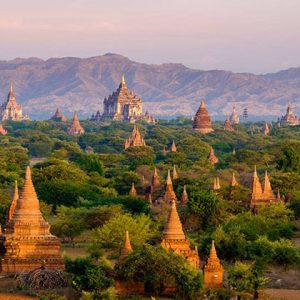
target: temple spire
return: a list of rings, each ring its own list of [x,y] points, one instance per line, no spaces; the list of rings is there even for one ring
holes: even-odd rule
[[[125,237],[124,244],[121,250],[120,260],[121,259],[122,259],[126,257],[127,255],[133,251],[130,240],[129,236],[129,232],[127,230],[125,233]]]
[[[178,176],[175,164],[173,166],[173,177],[172,175],[173,179],[173,180],[177,180],[178,178]]]
[[[211,146],[210,151],[208,157],[208,159],[213,166],[215,164],[218,163],[218,159],[214,152],[214,150]]]
[[[171,148],[171,152],[176,152],[177,150],[177,149],[174,139],[172,142]]]
[[[164,200],[167,201],[176,201],[177,199],[176,195],[173,189],[172,178],[171,180],[170,170],[168,170],[168,173],[166,181],[166,190],[164,196]]]
[[[13,93],[13,83],[11,79],[10,82],[10,93]]]
[[[158,189],[160,186],[160,182],[156,166],[154,169],[153,177],[152,175],[152,181],[151,185],[153,189],[154,190]]]
[[[263,191],[264,197],[275,198],[275,196],[272,189],[270,181],[268,176],[267,169],[265,172],[264,185],[264,189]]]
[[[132,197],[136,197],[137,195],[137,193],[135,187],[134,182],[132,182],[131,191],[130,189],[129,195]]]
[[[8,210],[6,222],[7,223],[9,222],[13,215],[19,198],[19,194],[17,181],[15,179],[15,184],[12,200],[10,206]]]
[[[239,185],[236,179],[235,174],[234,172],[232,175],[231,186],[234,187]]]
[[[186,185],[184,185],[183,194],[182,192],[181,200],[181,204],[183,205],[187,203],[188,201],[188,195],[186,189]]]
[[[122,75],[121,83],[122,85],[126,85],[124,73]]]

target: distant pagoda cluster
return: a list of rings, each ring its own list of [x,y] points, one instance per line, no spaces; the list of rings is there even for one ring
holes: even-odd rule
[[[133,91],[129,90],[125,81],[124,75],[122,75],[122,79],[118,89],[106,98],[105,98],[103,102],[103,106],[104,110],[102,116],[99,110],[94,114],[92,116],[90,120],[95,121],[114,120],[127,122],[132,123],[142,120],[148,123],[155,123],[158,121],[147,112],[143,116],[142,109],[142,99],[136,95]]]
[[[8,121],[10,120],[15,121],[19,121],[30,120],[30,119],[27,115],[23,116],[22,107],[19,103],[18,104],[14,95],[13,86],[12,82],[10,82],[10,89],[7,98],[6,102],[4,102],[0,108],[0,121]]]
[[[278,121],[280,125],[284,125],[295,126],[300,125],[300,118],[295,115],[293,111],[292,106],[289,104],[287,108],[287,111],[285,115],[281,117]]]

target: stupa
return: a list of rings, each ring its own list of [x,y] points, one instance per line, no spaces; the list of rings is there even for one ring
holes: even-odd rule
[[[131,197],[136,197],[137,195],[137,194],[134,183],[133,181],[132,184],[129,194]]]
[[[239,184],[237,180],[236,181],[235,173],[232,174],[231,186],[234,187],[238,186]]]
[[[67,120],[67,119],[62,113],[59,108],[57,108],[54,115],[52,116],[50,120],[51,120],[59,122],[66,122]]]
[[[218,163],[218,159],[214,152],[213,148],[211,146],[210,151],[208,157],[208,159],[212,165],[216,164]]]
[[[264,126],[262,131],[265,136],[269,135],[270,131],[270,130],[269,126],[267,122],[266,123],[265,121]]]
[[[173,166],[173,171],[172,176],[173,180],[177,180],[178,179],[178,175],[175,164]]]
[[[300,125],[300,118],[297,117],[294,113],[291,105],[289,104],[287,108],[287,111],[285,115],[281,117],[280,122],[279,124],[284,125],[295,126]]]
[[[17,103],[15,96],[14,97],[13,87],[12,80],[10,83],[10,89],[7,98],[6,102],[1,105],[0,110],[0,121],[4,121],[8,120],[17,121],[29,120],[31,119],[27,116],[23,116],[22,109],[21,105]]]
[[[163,233],[162,246],[166,249],[183,256],[191,265],[198,269],[199,267],[200,261],[197,248],[192,249],[188,240],[187,240],[183,231],[182,225],[178,214],[175,201],[172,201],[172,204],[167,223],[164,229]]]
[[[68,128],[68,134],[75,135],[79,135],[84,133],[85,132],[79,121],[78,117],[77,112],[74,112],[74,114],[71,125]]]
[[[230,117],[230,123],[234,125],[240,124],[239,123],[239,117],[237,113],[236,112],[236,108],[234,104],[232,113]]]
[[[224,270],[217,255],[214,243],[214,240],[212,240],[212,243],[209,256],[206,265],[205,265],[203,270],[204,276],[204,284],[205,288],[218,288],[222,287],[223,281],[223,276]]]
[[[154,117],[150,116],[148,112],[144,115],[142,113],[142,99],[133,92],[129,90],[125,81],[124,73],[118,88],[118,89],[106,98],[104,99],[103,104],[104,110],[102,115],[101,120],[115,120],[133,123],[137,121],[142,120],[149,123],[156,123],[157,121]],[[93,121],[97,121],[98,118],[97,113],[90,119]]]
[[[274,193],[273,192],[267,171],[265,173],[264,183],[264,187],[263,189],[258,176],[257,174],[256,167],[255,165],[254,169],[252,181],[252,192],[251,196],[250,207],[255,211],[260,206],[258,205],[266,204],[274,202],[276,202],[276,197]]]
[[[0,135],[6,135],[8,133],[6,129],[5,129],[1,123],[0,124]]]
[[[17,273],[25,271],[29,271],[38,268],[42,265],[50,269],[56,269],[63,270],[64,266],[60,251],[60,244],[59,239],[50,233],[50,225],[44,219],[40,211],[39,202],[31,178],[31,172],[29,167],[27,167],[24,185],[20,197],[18,197],[17,186],[15,186],[15,191],[11,205],[8,214],[8,220],[3,231],[0,236],[1,252],[1,259],[0,261],[2,273]]]
[[[207,110],[205,104],[204,100],[202,100],[199,108],[194,118],[193,125],[193,129],[198,132],[205,134],[209,133],[213,131],[211,124],[211,120]]]
[[[133,147],[146,146],[146,144],[142,136],[139,131],[138,127],[135,125],[134,124],[133,130],[129,138],[125,141],[125,145],[124,146],[125,150],[130,147]]]
[[[181,200],[181,204],[184,205],[188,202],[188,194],[186,190],[186,185],[184,185],[183,194],[182,192]]]
[[[175,193],[173,189],[173,186],[170,174],[170,170],[168,170],[168,173],[166,181],[165,193],[163,197],[166,202],[177,201],[177,198]]]
[[[177,148],[174,140],[173,139],[170,150],[172,152],[176,152],[177,150]]]
[[[154,170],[151,183],[151,186],[153,190],[154,191],[158,190],[160,187],[160,180],[158,174],[157,169],[155,166]]]
[[[123,248],[122,246],[121,251],[120,260],[124,259],[127,255],[133,251],[130,240],[129,236],[129,232],[127,230],[125,233],[125,238]]]
[[[230,120],[228,119],[230,118],[227,118],[224,123],[224,131],[228,131],[231,132],[235,131],[231,124]]]
[[[219,177],[216,177],[215,179],[214,177],[213,190],[220,190],[221,188],[220,184]]]

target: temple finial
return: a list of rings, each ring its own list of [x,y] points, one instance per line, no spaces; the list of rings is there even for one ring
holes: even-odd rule
[[[125,79],[124,73],[123,72],[121,81],[122,85],[125,85],[126,84]]]
[[[11,79],[10,82],[10,93],[13,93],[13,83]]]

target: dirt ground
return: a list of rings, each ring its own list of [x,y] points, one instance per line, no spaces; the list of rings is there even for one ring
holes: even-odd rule
[[[300,290],[279,289],[278,289],[265,289],[264,292],[267,295],[272,299],[277,300],[299,300],[300,298]]]
[[[35,297],[22,295],[6,293],[0,293],[0,300],[36,300],[39,298]]]

